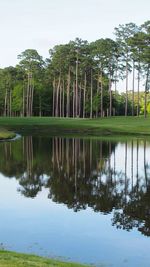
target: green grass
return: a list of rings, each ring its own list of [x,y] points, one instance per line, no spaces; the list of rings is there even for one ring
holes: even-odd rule
[[[16,134],[12,132],[2,128],[0,128],[0,140],[12,139],[13,138],[17,135]]]
[[[40,132],[44,131],[50,132],[53,134],[79,134],[99,136],[100,135],[134,135],[139,136],[141,135],[150,136],[150,117],[146,118],[140,117],[139,118],[135,117],[117,117],[98,119],[84,119],[76,118],[78,119],[68,118],[58,118],[46,117],[38,118],[40,117],[22,118],[8,118],[0,117],[0,126],[4,127],[8,129],[21,131],[36,130]]]
[[[63,262],[55,260],[45,258],[32,255],[24,254],[2,250],[1,252],[0,250],[0,267],[85,267],[85,265],[81,265],[76,263]]]

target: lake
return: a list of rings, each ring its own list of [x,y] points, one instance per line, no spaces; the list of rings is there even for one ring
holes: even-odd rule
[[[95,139],[88,139],[39,136],[24,136],[16,141],[0,143],[0,212],[1,216],[0,225],[0,246],[5,249],[36,254],[66,260],[103,266],[111,266],[118,267],[127,266],[146,267],[150,266],[150,152],[150,142],[141,139],[124,141],[106,141]]]

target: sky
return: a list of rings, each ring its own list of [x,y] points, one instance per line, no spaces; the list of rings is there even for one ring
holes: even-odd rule
[[[57,44],[66,43],[78,37],[84,39],[82,40],[94,41],[101,38],[114,38],[114,28],[119,26],[119,24],[123,24],[133,22],[139,25],[150,19],[150,0],[0,0],[0,68],[6,67],[11,65],[15,66],[18,62],[17,56],[26,49],[36,49],[41,56],[45,59],[48,55],[48,50]]]

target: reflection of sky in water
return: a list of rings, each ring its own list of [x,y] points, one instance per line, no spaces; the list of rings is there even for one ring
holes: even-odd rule
[[[141,234],[136,231],[128,232],[121,230],[116,230],[116,228],[110,225],[111,215],[106,216],[99,213],[94,213],[90,208],[76,213],[68,209],[62,204],[58,204],[54,203],[50,200],[46,199],[45,194],[47,190],[43,190],[36,199],[30,199],[22,197],[20,194],[16,194],[16,183],[15,179],[11,180],[4,179],[1,174],[0,179],[0,201],[1,211],[0,234],[0,240],[8,249],[50,256],[61,256],[65,258],[70,258],[71,260],[91,263],[94,262],[113,263],[113,266],[122,266],[122,264],[127,264],[124,266],[141,266],[142,262],[144,262],[144,267],[150,260],[149,252],[150,246],[150,241],[147,237],[146,240]]]
[[[144,166],[144,148],[143,141],[139,142],[138,147],[135,140],[133,143],[133,153],[132,150],[132,143],[130,142],[127,143],[127,149],[124,143],[119,143],[115,149],[115,153],[116,154],[112,153],[111,158],[111,166],[114,170],[114,165],[115,163],[115,168],[118,173],[121,172],[125,173],[125,170],[126,169],[127,178],[129,178],[129,187],[131,187],[131,178],[133,174],[133,184],[134,186],[137,182],[137,178],[138,178],[138,182],[143,184],[144,187],[145,183]],[[150,179],[150,173],[150,157],[149,159],[150,151],[150,143],[148,142],[146,143],[145,162],[148,168],[147,169],[147,174]],[[132,164],[132,159],[133,161],[133,167]],[[125,164],[126,164],[126,168],[125,168]]]
[[[0,211],[1,215],[0,226],[0,241],[7,248],[11,250],[34,253],[42,255],[62,257],[76,261],[88,263],[104,263],[108,266],[120,267],[125,266],[148,267],[150,262],[150,239],[142,235],[136,229],[129,232],[122,230],[118,230],[111,225],[112,214],[104,215],[99,212],[95,213],[91,208],[77,212],[67,208],[64,204],[57,204],[48,199],[48,189],[43,189],[35,199],[27,198],[23,197],[16,189],[20,187],[15,178],[11,179],[4,178],[0,173]],[[119,144],[116,149],[115,153],[116,159],[116,170],[124,172],[125,160],[125,144]],[[128,145],[127,154],[127,176],[131,177],[131,150]],[[143,171],[143,147],[139,145],[139,165],[138,165],[140,176]],[[134,180],[136,176],[137,165],[134,163]],[[136,147],[134,147],[133,157],[136,161]],[[150,151],[148,147],[146,154],[146,161],[148,161],[148,155]],[[113,153],[111,159],[111,167],[114,163]]]

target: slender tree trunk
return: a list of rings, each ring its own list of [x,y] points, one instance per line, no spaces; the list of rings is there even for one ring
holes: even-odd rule
[[[41,96],[39,96],[39,116],[40,118],[42,114],[41,107]]]
[[[82,85],[80,82],[79,91],[80,89],[79,94],[79,101],[78,105],[79,109],[78,112],[79,118],[81,115],[81,108],[82,94]]]
[[[27,86],[27,90],[26,103],[26,115],[28,118],[29,114],[29,97],[30,83],[30,73],[28,73],[28,77]]]
[[[31,83],[31,106],[30,111],[31,109],[30,114],[31,117],[33,114],[33,102],[34,88],[34,82],[32,78]]]
[[[135,63],[133,60],[133,71],[132,84],[132,116],[134,116],[134,95],[135,81]]]
[[[9,115],[11,118],[12,112],[12,97],[11,88],[10,90],[9,103]]]
[[[117,66],[115,72],[115,96],[116,98],[117,88],[117,83],[118,69],[118,60],[117,62]]]
[[[126,67],[126,93],[125,106],[125,116],[127,116],[128,112],[128,56],[127,54]]]
[[[75,82],[73,82],[73,119],[75,116]]]
[[[83,99],[83,118],[85,118],[85,108],[86,94],[86,89],[87,79],[86,72],[85,70],[84,82],[84,86]]]
[[[56,81],[54,77],[53,86],[53,108],[52,115],[54,118],[55,114],[55,95],[56,85]]]
[[[102,78],[103,80],[102,69],[101,72],[101,119],[103,116],[103,83]]]
[[[24,118],[25,114],[25,84],[23,84],[23,90],[22,103],[22,115]]]
[[[67,91],[67,104],[66,113],[66,117],[69,117],[70,115],[70,79],[71,81],[70,72],[70,67],[69,65],[68,76]]]
[[[112,88],[111,81],[111,76],[109,79],[109,98],[110,96],[109,105],[110,105],[109,108],[109,114],[111,118],[112,112],[112,93],[111,86]]]
[[[62,117],[62,85],[60,85],[60,89],[59,100],[59,116]]]
[[[55,116],[58,117],[58,112],[59,114],[58,110],[59,106],[58,107],[59,101],[59,94],[61,79],[61,73],[59,76],[58,83],[56,91],[56,101],[55,112]]]
[[[76,91],[75,102],[76,100],[75,107],[75,115],[77,118],[78,114],[78,51],[77,53],[76,68]]]
[[[65,102],[64,104],[65,100],[65,82],[63,79],[63,84],[62,91],[63,89],[62,96],[62,115],[64,118],[65,114]]]
[[[90,100],[90,118],[92,118],[93,108],[93,72],[91,68],[91,87]]]
[[[32,91],[31,93],[32,87],[32,80],[30,79],[32,79],[30,76],[29,81],[29,108],[28,106],[29,112],[29,116],[31,116],[31,99]]]
[[[7,87],[6,85],[5,96],[4,109],[4,116],[7,116],[7,98],[8,92]]]
[[[97,85],[97,98],[99,95],[99,70],[98,72]],[[96,119],[98,116],[98,105],[97,103],[96,110]]]
[[[146,77],[145,90],[145,94],[144,107],[144,116],[146,119],[147,115],[147,98],[148,84],[149,74],[149,70],[150,66],[148,65]]]
[[[118,58],[117,61],[115,72],[115,93],[114,98],[115,96],[115,103],[116,101],[117,89],[117,85],[118,79],[117,81],[118,75]],[[114,117],[116,114],[116,107],[114,107]]]
[[[137,96],[138,94],[137,99],[138,97],[137,102],[137,116],[139,116],[139,99],[140,85],[140,64],[139,62],[138,73],[138,78],[137,91]]]

